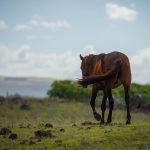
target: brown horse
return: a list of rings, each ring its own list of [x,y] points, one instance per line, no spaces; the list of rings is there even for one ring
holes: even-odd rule
[[[107,54],[91,55],[83,57],[80,54],[80,57],[82,61],[81,65],[82,75],[82,79],[78,80],[78,82],[81,86],[86,87],[90,84],[92,84],[92,94],[90,104],[92,108],[93,112],[93,114],[96,120],[101,120],[101,124],[104,124],[104,115],[106,107],[106,101],[108,97],[109,103],[109,112],[107,120],[107,123],[111,123],[112,119],[112,113],[114,102],[114,100],[112,96],[112,89],[117,87],[121,85],[122,84],[124,88],[125,94],[125,99],[127,110],[127,119],[126,124],[129,124],[131,119],[129,107],[129,92],[131,81],[131,72],[130,65],[128,57],[124,54],[120,52],[112,52]],[[96,112],[95,105],[95,101],[97,94],[99,90],[102,90],[104,94],[103,97],[101,107],[102,113],[102,117]]]

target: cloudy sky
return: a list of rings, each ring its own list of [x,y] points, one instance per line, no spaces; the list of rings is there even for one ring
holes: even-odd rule
[[[48,77],[66,79],[66,78],[73,79],[79,78],[81,77],[79,53],[85,55],[92,53],[98,54],[101,53],[107,53],[113,51],[121,51],[129,56],[132,68],[134,82],[145,83],[150,83],[150,0],[108,0],[39,0],[0,0],[0,75],[7,76],[27,76]]]

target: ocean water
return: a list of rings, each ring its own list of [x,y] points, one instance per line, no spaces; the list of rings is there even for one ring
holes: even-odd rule
[[[47,92],[49,88],[50,90],[50,85],[52,84],[52,80],[44,79],[43,80],[39,79],[35,79],[19,78],[7,78],[5,79],[0,79],[0,95],[6,96],[7,94],[10,95],[18,94],[22,96],[41,97],[39,98],[43,97],[47,97]]]

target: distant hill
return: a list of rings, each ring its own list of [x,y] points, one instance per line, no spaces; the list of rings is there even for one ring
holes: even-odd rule
[[[0,76],[0,80],[18,80],[16,81],[21,80],[33,81],[31,80],[36,81],[40,81],[47,80],[54,81],[55,79],[54,78],[46,77],[14,77],[4,76]]]
[[[16,94],[16,93],[21,95],[23,96],[40,97],[45,97],[47,96],[47,92],[51,85],[54,80],[53,78],[36,77],[8,77],[0,76],[0,95],[6,96],[6,92],[7,93],[10,95]]]

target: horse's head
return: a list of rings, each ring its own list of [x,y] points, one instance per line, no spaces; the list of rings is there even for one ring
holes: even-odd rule
[[[81,63],[82,78],[83,79],[84,79],[92,74],[94,66],[94,61],[95,63],[93,55],[85,56],[84,58],[80,53],[80,58],[82,62]],[[84,86],[84,85],[82,86],[86,88],[88,86]]]

